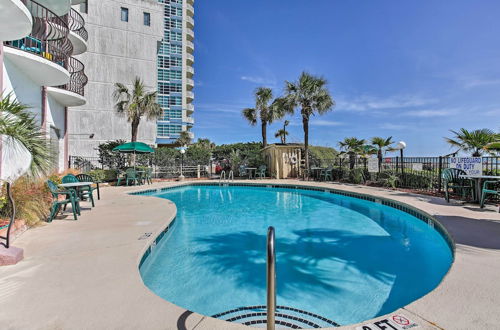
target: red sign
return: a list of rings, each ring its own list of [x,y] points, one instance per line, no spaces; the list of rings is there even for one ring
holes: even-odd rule
[[[393,315],[395,316],[392,316],[392,320],[396,323],[403,326],[408,325],[410,324],[410,320],[402,316],[397,315]]]

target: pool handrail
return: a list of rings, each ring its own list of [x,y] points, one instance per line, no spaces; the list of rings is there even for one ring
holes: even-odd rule
[[[275,268],[276,264],[275,251],[275,232],[274,227],[270,226],[268,229],[267,238],[267,277],[266,275],[267,283],[267,330],[275,330],[275,323],[276,301],[276,272]]]

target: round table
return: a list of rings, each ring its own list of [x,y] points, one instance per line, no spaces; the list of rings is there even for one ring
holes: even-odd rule
[[[496,180],[500,180],[500,176],[482,175],[459,175],[459,178],[466,179],[473,179],[476,184],[475,194],[476,193],[475,199],[476,203],[481,201],[482,191],[482,181],[486,179]]]

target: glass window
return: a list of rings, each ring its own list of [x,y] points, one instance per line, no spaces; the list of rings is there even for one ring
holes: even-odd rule
[[[143,13],[144,25],[146,26],[150,26],[151,24],[151,18],[150,13],[145,12]]]
[[[121,21],[128,22],[128,17],[129,11],[128,13],[128,8],[121,7]]]

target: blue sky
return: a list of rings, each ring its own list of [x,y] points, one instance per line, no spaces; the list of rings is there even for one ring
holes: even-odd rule
[[[196,16],[195,39],[195,131],[196,137],[206,137],[217,143],[227,143],[260,140],[260,127],[250,127],[241,115],[241,109],[254,106],[253,90],[259,86],[272,87],[276,96],[282,95],[285,80],[295,80],[303,70],[325,77],[329,82],[328,86],[337,104],[333,111],[323,116],[312,118],[310,144],[336,147],[339,140],[351,136],[370,138],[374,136],[390,136],[407,142],[407,155],[442,155],[451,151],[442,138],[451,134],[448,130],[463,127],[468,129],[487,128],[500,129],[500,32],[500,1],[430,1],[296,0],[200,0],[195,3]],[[296,116],[291,118],[289,142],[302,142],[303,134],[300,118]],[[268,130],[268,139],[275,142],[274,133],[282,123],[275,123]]]

